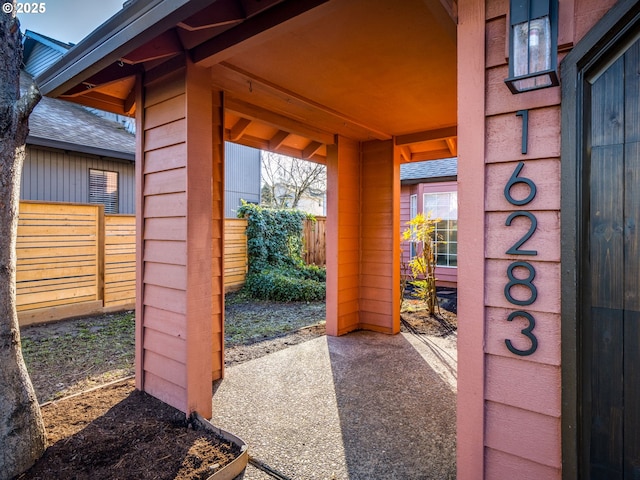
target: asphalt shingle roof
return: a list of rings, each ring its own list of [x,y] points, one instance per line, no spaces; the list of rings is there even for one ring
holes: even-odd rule
[[[116,158],[124,156],[129,157],[135,154],[135,136],[125,130],[124,126],[118,123],[98,116],[78,105],[62,100],[43,97],[33,111],[29,120],[31,142],[27,138],[27,143],[33,143],[42,144],[48,141],[67,144],[71,147],[76,146],[86,148],[79,150],[93,150],[106,156],[112,151]],[[21,78],[21,87],[26,90],[31,80],[28,75],[23,74]]]
[[[400,181],[406,181],[438,178],[443,177],[453,177],[457,176],[457,157],[446,159],[407,163],[401,165],[400,174]]]

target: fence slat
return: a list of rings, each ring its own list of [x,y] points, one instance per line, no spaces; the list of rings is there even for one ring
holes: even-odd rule
[[[104,296],[104,308],[110,308],[122,305],[134,304],[135,300],[136,220],[134,215],[105,215]]]
[[[25,202],[20,203],[16,252],[17,256],[16,287],[16,303],[19,311],[30,310],[65,304],[70,305],[99,300],[100,266],[97,257],[100,241],[100,221],[104,207],[98,205]]]
[[[135,251],[136,227],[134,215],[105,215],[101,205],[21,201],[17,245],[17,301],[21,324],[26,324],[61,319],[66,315],[98,313],[131,306],[135,303]],[[246,234],[247,219],[225,219],[225,264],[224,279],[226,291],[236,290],[244,286],[248,266]],[[313,230],[313,239],[306,250],[311,253],[312,262],[324,265],[324,217],[320,218]]]
[[[305,220],[303,236],[304,236],[305,260],[305,264],[314,264],[320,266],[324,266],[326,263],[326,217],[316,217],[315,221],[309,220]]]

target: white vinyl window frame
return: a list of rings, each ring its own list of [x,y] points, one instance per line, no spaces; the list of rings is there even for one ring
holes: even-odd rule
[[[417,200],[418,196],[417,194],[410,194],[410,219],[413,220],[416,216],[418,212],[418,204]],[[416,257],[417,253],[417,246],[415,241],[410,241],[410,258],[412,259]]]
[[[439,267],[444,267],[457,268],[457,191],[449,191],[447,192],[435,192],[423,194],[423,211],[426,215],[431,211],[431,218],[439,218],[440,220],[436,225],[435,232],[437,257],[436,264]]]

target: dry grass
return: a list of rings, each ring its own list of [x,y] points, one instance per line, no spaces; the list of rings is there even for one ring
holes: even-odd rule
[[[133,311],[94,317],[75,319],[23,328],[21,332],[23,354],[38,398],[41,403],[52,400],[118,379],[130,376],[134,374],[135,322]],[[323,334],[323,328],[301,334],[293,334],[303,327],[325,322],[325,302],[306,302],[284,303],[251,300],[236,294],[227,294],[226,299],[225,341],[228,348],[230,363],[238,363]]]

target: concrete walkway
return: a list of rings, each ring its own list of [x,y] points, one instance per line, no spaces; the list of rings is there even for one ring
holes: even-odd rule
[[[289,478],[297,480],[388,479],[455,479],[455,418],[456,398],[455,375],[456,368],[455,337],[444,339],[406,334],[391,336],[369,332],[355,332],[342,337],[321,337],[227,369],[225,379],[216,385],[213,401],[213,424],[240,436],[249,444],[249,455]],[[249,465],[243,480],[269,480],[275,478]]]

